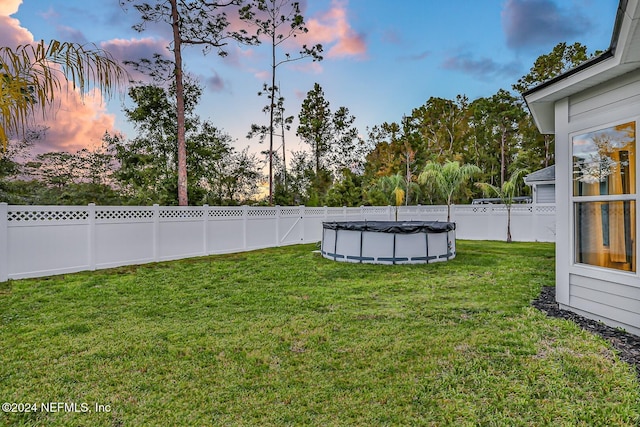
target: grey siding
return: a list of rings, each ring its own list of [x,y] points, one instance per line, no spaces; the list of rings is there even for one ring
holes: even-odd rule
[[[633,334],[640,335],[640,287],[623,285],[615,282],[602,280],[576,274],[570,274],[570,295],[569,306],[580,311],[589,317],[622,327]]]
[[[561,194],[557,200],[558,214],[570,219],[565,235],[569,243],[569,250],[557,251],[557,263],[564,267],[558,269],[557,292],[561,293],[558,299],[562,307],[613,326],[621,328],[640,336],[640,275],[611,269],[573,265],[573,238],[571,188],[566,188],[567,194]],[[556,185],[566,187],[571,182],[571,140],[568,135],[625,121],[635,120],[640,114],[640,73],[630,73],[574,95],[568,99],[568,116],[556,115],[556,130],[563,135],[556,135]],[[636,138],[636,150],[640,149],[640,138]],[[636,230],[636,242],[640,241],[640,230]],[[565,160],[560,160],[562,156],[567,156]],[[564,239],[558,235],[558,240]],[[559,109],[558,102],[555,109]]]
[[[536,191],[536,203],[555,203],[555,184],[538,184]]]
[[[570,122],[586,119],[588,120],[593,116],[605,114],[619,108],[623,109],[630,104],[640,103],[640,74],[633,72],[622,76],[609,82],[600,85],[570,97],[569,116]]]

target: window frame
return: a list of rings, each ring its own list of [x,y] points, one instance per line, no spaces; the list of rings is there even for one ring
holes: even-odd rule
[[[574,268],[591,270],[607,274],[612,273],[636,277],[640,277],[640,270],[638,266],[638,237],[640,221],[638,210],[640,207],[638,195],[640,189],[638,185],[639,181],[640,150],[639,137],[640,115],[630,117],[596,125],[582,128],[569,132],[568,136],[569,154],[568,186],[569,198],[569,220],[571,240],[570,249],[570,265]],[[574,194],[574,140],[577,136],[594,133],[628,123],[633,123],[635,131],[634,138],[635,172],[635,193],[631,194],[595,195],[583,196]],[[578,262],[578,227],[576,213],[578,203],[597,202],[618,202],[633,201],[635,205],[635,235],[632,236],[634,257],[633,262],[634,271],[623,270],[618,268]]]

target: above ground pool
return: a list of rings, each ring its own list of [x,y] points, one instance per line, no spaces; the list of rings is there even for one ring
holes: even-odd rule
[[[397,264],[410,263],[429,263],[449,260],[455,257],[455,223],[449,222],[427,221],[350,221],[348,222],[324,222],[321,246],[321,252],[323,257],[337,261],[360,263]]]

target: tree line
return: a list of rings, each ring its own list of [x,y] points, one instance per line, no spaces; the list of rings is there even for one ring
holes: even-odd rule
[[[299,113],[296,134],[309,149],[288,153],[285,148],[285,131],[291,127],[294,117],[285,115],[284,100],[275,84],[276,67],[291,61],[306,59],[321,60],[322,46],[302,47],[300,53],[280,52],[282,41],[307,31],[298,3],[279,0],[229,1],[253,34],[243,29],[230,30],[227,14],[214,3],[173,0],[152,5],[131,0],[122,0],[122,4],[132,3],[141,16],[140,32],[146,22],[166,22],[174,29],[173,61],[157,57],[130,64],[154,77],[152,83],[134,82],[127,92],[135,106],[124,111],[138,134],[128,141],[120,135],[105,134],[100,148],[69,153],[44,153],[28,159],[29,149],[47,130],[31,129],[0,154],[0,200],[12,203],[47,204],[187,204],[295,204],[341,206],[465,202],[482,194],[480,186],[464,184],[445,200],[433,180],[420,178],[431,165],[450,161],[479,168],[474,180],[499,188],[514,174],[537,169],[554,164],[553,138],[538,132],[520,93],[590,58],[584,45],[560,43],[549,53],[538,58],[529,72],[508,89],[500,89],[496,94],[471,101],[463,94],[451,99],[433,97],[398,120],[369,127],[362,137],[354,125],[355,117],[345,105],[332,110],[319,83],[309,90]],[[264,39],[271,43],[271,83],[265,83],[259,95],[268,97],[269,124],[252,126],[247,136],[270,142],[262,157],[234,147],[234,140],[220,128],[194,114],[203,92],[197,81],[182,73],[180,46],[192,44],[214,48],[223,57],[228,39],[247,44],[258,44]],[[15,93],[28,104],[37,102],[29,96],[33,82]],[[274,137],[281,138],[282,151],[274,150]],[[268,197],[259,189],[267,182]],[[3,73],[4,81],[12,81],[8,72]],[[268,175],[262,174],[263,166],[268,165]],[[184,19],[175,21],[176,13]]]

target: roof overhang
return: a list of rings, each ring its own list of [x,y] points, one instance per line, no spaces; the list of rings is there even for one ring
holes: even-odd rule
[[[555,102],[640,68],[640,13],[639,0],[620,0],[610,47],[600,55],[558,76],[527,91],[523,95],[538,128],[542,134],[555,134]]]

